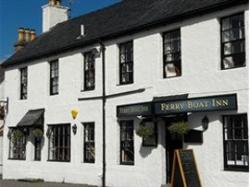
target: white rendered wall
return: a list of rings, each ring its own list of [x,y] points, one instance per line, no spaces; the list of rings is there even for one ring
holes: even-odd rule
[[[107,95],[144,88],[146,92],[108,99],[106,107],[107,161],[107,185],[111,187],[157,187],[166,183],[165,146],[164,124],[160,122],[158,127],[159,137],[158,146],[154,148],[142,147],[140,138],[135,134],[135,166],[120,166],[119,127],[115,109],[119,105],[151,101],[155,97],[189,93],[189,97],[194,97],[237,93],[238,105],[238,113],[248,113],[248,72],[249,68],[248,39],[248,32],[246,32],[246,38],[247,63],[246,67],[227,70],[220,70],[220,24],[217,18],[242,11],[246,7],[240,7],[214,14],[203,16],[199,18],[168,26],[112,41],[107,43],[106,54]],[[7,127],[15,126],[29,109],[45,108],[45,133],[49,124],[68,123],[77,123],[78,129],[77,135],[71,134],[71,163],[48,162],[48,141],[46,137],[42,152],[42,161],[38,162],[33,161],[32,144],[28,141],[26,161],[16,161],[8,160],[8,151],[4,155],[4,179],[28,178],[26,177],[43,178],[48,181],[80,183],[101,185],[102,157],[102,100],[83,101],[79,102],[78,98],[101,96],[102,92],[101,57],[96,59],[96,90],[88,92],[81,92],[83,83],[83,58],[81,53],[89,48],[79,51],[65,54],[59,58],[59,96],[49,96],[49,59],[30,63],[28,67],[28,100],[23,101],[19,100],[19,70],[15,68],[6,71],[6,94],[10,99],[9,113],[4,138],[4,149],[8,150]],[[248,186],[248,173],[223,171],[223,143],[221,115],[231,113],[229,112],[194,113],[189,116],[189,124],[194,128],[200,128],[201,120],[206,114],[210,121],[209,128],[204,134],[204,141],[202,145],[184,145],[188,148],[193,148],[204,187],[243,187]],[[181,27],[182,59],[182,77],[163,79],[162,70],[162,37],[159,33]],[[118,43],[126,41],[134,38],[134,71],[135,83],[131,85],[119,86]],[[87,164],[82,162],[83,130],[81,122],[90,122],[95,121],[96,145],[96,164]],[[75,122],[71,119],[70,112],[72,107],[78,108],[80,112]],[[248,31],[248,11],[245,11],[246,31]],[[134,119],[136,129],[139,121]]]
[[[43,13],[43,21],[42,19],[43,27],[43,32],[46,32],[50,30],[50,28],[51,28],[57,24],[62,22],[68,20],[68,8],[66,7],[51,5],[46,5],[42,7]]]

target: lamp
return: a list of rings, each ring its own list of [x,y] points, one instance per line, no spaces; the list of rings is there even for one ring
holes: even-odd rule
[[[75,123],[72,127],[72,130],[74,134],[75,135],[77,131],[77,125]]]
[[[71,112],[72,118],[75,120],[78,114],[79,113],[77,109],[72,109]],[[75,123],[72,127],[72,132],[73,130],[74,136],[77,132],[77,126]]]
[[[202,123],[203,131],[206,131],[208,128],[209,120],[207,116],[206,116],[202,119]]]

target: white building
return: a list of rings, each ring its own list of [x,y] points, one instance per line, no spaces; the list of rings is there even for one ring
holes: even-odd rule
[[[31,37],[31,32],[19,29],[19,40],[16,46],[17,52],[4,62],[5,72],[5,93],[9,100],[9,110],[4,131],[4,160],[3,179],[40,178],[49,181],[90,184],[100,186],[104,184],[110,187],[154,187],[165,186],[170,183],[173,150],[182,148],[193,149],[203,187],[244,187],[248,185],[249,158],[248,145],[248,120],[249,84],[248,0],[209,0],[205,1],[195,0],[182,1],[178,0],[125,0],[110,7],[67,21],[66,8],[61,6],[59,1],[52,1],[43,8],[44,33],[26,45],[25,39]],[[187,121],[190,130],[183,140],[177,135],[170,134],[169,126],[176,122]],[[152,126],[155,130],[149,138],[143,141],[137,134],[142,124],[147,127]],[[72,119],[71,112],[74,107],[79,111],[78,117]],[[38,136],[42,129],[43,135],[42,141]],[[65,22],[55,24],[56,20]]]

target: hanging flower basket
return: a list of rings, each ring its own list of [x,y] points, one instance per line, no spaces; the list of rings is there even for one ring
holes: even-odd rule
[[[172,135],[173,134],[184,135],[188,133],[189,129],[188,127],[188,123],[184,121],[179,121],[181,122],[177,122],[170,124],[172,125],[168,127],[168,129]]]
[[[42,132],[44,131],[38,128],[32,130],[32,135],[36,138],[40,138],[41,139],[42,138],[44,133]]]
[[[19,141],[25,136],[23,132],[24,131],[19,130],[21,129],[17,129],[13,131],[13,142]]]
[[[3,120],[5,116],[5,113],[4,106],[0,106],[0,120]]]
[[[136,130],[136,134],[140,137],[147,139],[149,137],[153,135],[153,133],[154,133],[152,128],[145,127],[144,125],[141,125],[137,131]]]

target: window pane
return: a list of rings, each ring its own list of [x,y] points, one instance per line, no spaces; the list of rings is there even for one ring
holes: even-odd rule
[[[94,127],[94,123],[85,123],[84,126],[84,162],[90,163],[94,163],[95,161],[95,138]]]
[[[120,155],[121,153],[121,164],[134,164],[134,144],[133,121],[121,121],[120,126],[120,134],[121,142],[120,146],[121,150]]]
[[[59,74],[59,69],[58,60],[54,60],[56,61],[51,61],[50,64],[50,95],[58,94],[58,90]]]
[[[180,30],[174,30],[176,31],[171,31],[164,34],[164,74],[164,78],[169,77],[173,77],[182,75],[181,74],[181,45],[180,34]]]
[[[120,45],[119,47],[120,51],[120,83],[123,84],[133,83],[133,42],[131,42],[133,41],[121,44]]]
[[[241,67],[245,65],[245,46],[244,15],[242,14],[238,15],[237,15],[225,18],[222,19],[222,35],[221,33],[222,39],[222,50],[223,48],[222,57],[222,68],[225,69],[237,67]]]
[[[95,59],[93,54],[91,53],[93,52],[88,52],[84,54],[84,65],[85,63],[84,68],[84,89],[87,90],[93,90],[95,87]]]
[[[70,161],[70,133],[67,132],[70,132],[70,125],[57,125],[55,126],[49,126],[51,133],[49,137],[49,160],[54,161]],[[65,133],[66,132],[68,133]]]
[[[245,139],[245,133],[248,133],[247,127],[247,117],[244,113],[244,115],[240,115],[224,116],[224,130],[225,136],[224,142],[225,148],[224,146],[225,164],[225,168],[230,169],[236,168],[239,169],[248,170],[248,164],[249,160],[248,157],[249,153],[248,148],[248,134],[247,135],[247,139]]]

